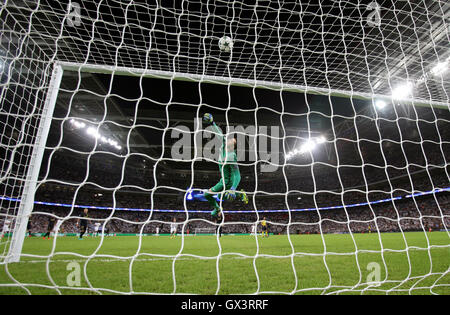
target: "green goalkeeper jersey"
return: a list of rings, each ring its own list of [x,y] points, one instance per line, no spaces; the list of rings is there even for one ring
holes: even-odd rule
[[[219,164],[219,169],[221,176],[225,182],[226,188],[224,189],[229,189],[232,187],[237,188],[241,178],[238,164],[237,163],[237,155],[235,151],[227,152],[226,147],[226,140],[219,127],[214,123],[213,124],[217,133],[221,138],[222,143],[220,151],[218,160]],[[224,182],[222,180],[217,184],[219,185]]]

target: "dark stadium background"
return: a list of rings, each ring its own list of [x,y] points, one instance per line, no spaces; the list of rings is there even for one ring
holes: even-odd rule
[[[243,178],[239,187],[250,193],[249,205],[234,202],[225,204],[225,210],[242,211],[227,214],[225,233],[250,232],[250,225],[230,223],[256,221],[266,215],[275,233],[287,233],[286,223],[292,223],[290,233],[320,233],[319,224],[325,232],[364,232],[376,230],[375,221],[381,231],[416,230],[445,228],[440,216],[449,212],[448,192],[366,206],[317,211],[267,213],[254,211],[314,208],[349,205],[401,196],[416,192],[448,187],[448,168],[445,158],[449,156],[449,112],[436,108],[396,106],[390,105],[378,111],[371,101],[280,91],[150,78],[145,79],[97,74],[82,75],[67,73],[63,80],[40,177],[46,179],[39,187],[35,200],[83,205],[162,210],[182,210],[178,212],[158,212],[114,211],[112,217],[140,223],[150,219],[159,223],[148,223],[143,232],[154,233],[157,225],[165,232],[174,216],[180,221],[199,217],[212,222],[207,202],[184,201],[189,188],[206,189],[217,183],[219,177],[217,163],[203,160],[176,162],[171,160],[170,149],[175,140],[170,138],[170,128],[183,125],[193,130],[194,118],[199,118],[206,112],[212,113],[220,127],[225,128],[227,119],[230,125],[263,125],[284,127],[286,141],[279,144],[280,166],[274,173],[260,172],[261,161],[242,161],[240,167]],[[97,143],[82,130],[71,127],[68,117],[78,119],[99,127],[101,134],[119,141],[123,150],[117,150],[106,144]],[[284,161],[284,153],[300,145],[310,136],[326,136],[327,141],[309,153]],[[112,219],[110,224],[116,232],[138,232],[141,225]],[[51,211],[59,215],[79,215],[80,209],[35,206],[38,211]],[[111,215],[111,210],[94,210],[93,217],[104,218]],[[196,221],[186,227],[192,232],[196,227],[209,226],[204,221]],[[109,95],[106,104],[96,94]],[[184,210],[204,210],[203,214]],[[72,88],[79,83],[80,87],[74,93]],[[283,111],[282,116],[270,110]],[[68,219],[67,229],[72,228]]]

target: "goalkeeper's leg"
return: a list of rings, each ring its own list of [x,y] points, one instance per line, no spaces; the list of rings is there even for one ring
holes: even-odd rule
[[[203,193],[203,195],[198,195],[194,196],[195,201],[196,200],[203,201],[207,201],[211,206],[214,210],[210,213],[214,216],[216,216],[219,212],[220,214],[220,207],[215,198],[216,192],[212,191],[212,189],[211,189],[208,191]]]
[[[88,229],[84,226],[81,226],[81,227],[79,235],[79,240],[82,240],[83,239],[83,235],[86,233],[86,229]]]
[[[214,217],[219,216],[217,215],[221,213],[221,208],[216,199],[214,198],[215,192],[211,190],[210,190],[204,194],[204,195],[206,199],[213,208],[213,210],[210,214]]]
[[[207,193],[206,191],[203,195],[198,195],[193,198],[196,200],[202,201],[206,201],[210,202],[211,205],[214,206],[212,199],[214,199],[214,197],[211,197],[217,194],[212,191],[210,189]],[[248,197],[244,190],[240,190],[242,191],[235,192],[236,198],[236,199],[241,201],[245,204],[248,204]]]
[[[213,208],[213,210],[211,213],[212,217],[217,217],[221,212],[222,210],[219,204],[215,198],[214,199],[214,195],[223,191],[223,180],[221,180],[207,192],[204,195],[206,199]]]

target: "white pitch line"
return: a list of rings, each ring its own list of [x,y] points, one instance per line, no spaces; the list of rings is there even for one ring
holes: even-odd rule
[[[139,262],[152,261],[156,261],[175,260],[173,259],[180,260],[216,260],[217,256],[212,257],[203,257],[199,258],[189,257],[171,257],[149,258],[145,258],[135,259],[133,260]],[[50,263],[61,263],[59,262],[66,263],[75,262],[82,263],[87,262],[88,258],[84,259],[50,259]],[[132,260],[132,258],[127,258],[119,259],[121,258],[107,259],[98,259],[94,258],[90,259],[90,262],[123,262]],[[238,256],[236,257],[227,257],[225,258],[238,259],[254,259],[254,256],[248,256],[234,255],[222,255],[222,257],[227,256]],[[34,263],[45,263],[49,260],[45,259],[38,260],[31,260],[23,261],[17,262],[21,264]],[[286,259],[290,258],[290,255],[284,257],[276,256],[272,257],[268,256],[258,255],[257,258],[276,259]],[[305,255],[294,255],[297,257],[302,257]]]

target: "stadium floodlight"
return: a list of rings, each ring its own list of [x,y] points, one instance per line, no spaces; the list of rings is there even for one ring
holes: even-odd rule
[[[86,127],[86,124],[83,122],[76,121],[75,119],[71,119],[70,122],[74,127],[74,128],[79,129]]]
[[[285,157],[287,161],[295,155],[302,154],[312,151],[315,148],[317,144],[321,144],[326,142],[326,138],[323,136],[321,136],[313,139],[308,139],[306,142],[301,145],[300,149],[295,149],[290,152],[287,153]]]
[[[413,91],[413,84],[410,82],[408,82],[395,88],[392,92],[392,98],[395,99],[399,100],[404,99],[410,97]]]
[[[322,144],[326,142],[326,138],[323,136],[321,136],[316,139],[317,144]]]
[[[93,127],[89,127],[86,131],[87,134],[91,136],[96,138],[100,138],[101,137],[97,130]]]
[[[309,139],[302,145],[300,149],[300,153],[303,153],[310,152],[315,148],[316,144],[312,139]]]
[[[447,59],[445,62],[441,62],[437,64],[432,68],[431,73],[436,76],[441,75],[447,71],[449,67],[449,62]]]
[[[95,128],[91,127],[89,127],[86,131],[87,134],[90,135],[95,135],[96,131]]]
[[[376,108],[381,109],[385,108],[387,104],[385,101],[381,100],[377,100],[375,103]]]
[[[91,136],[95,138],[100,140],[103,143],[107,143],[112,146],[119,150],[123,149],[122,148],[122,147],[117,141],[110,138],[108,138],[102,135],[93,127],[89,127],[86,129],[86,133]],[[76,126],[80,124],[75,121],[74,124]]]

